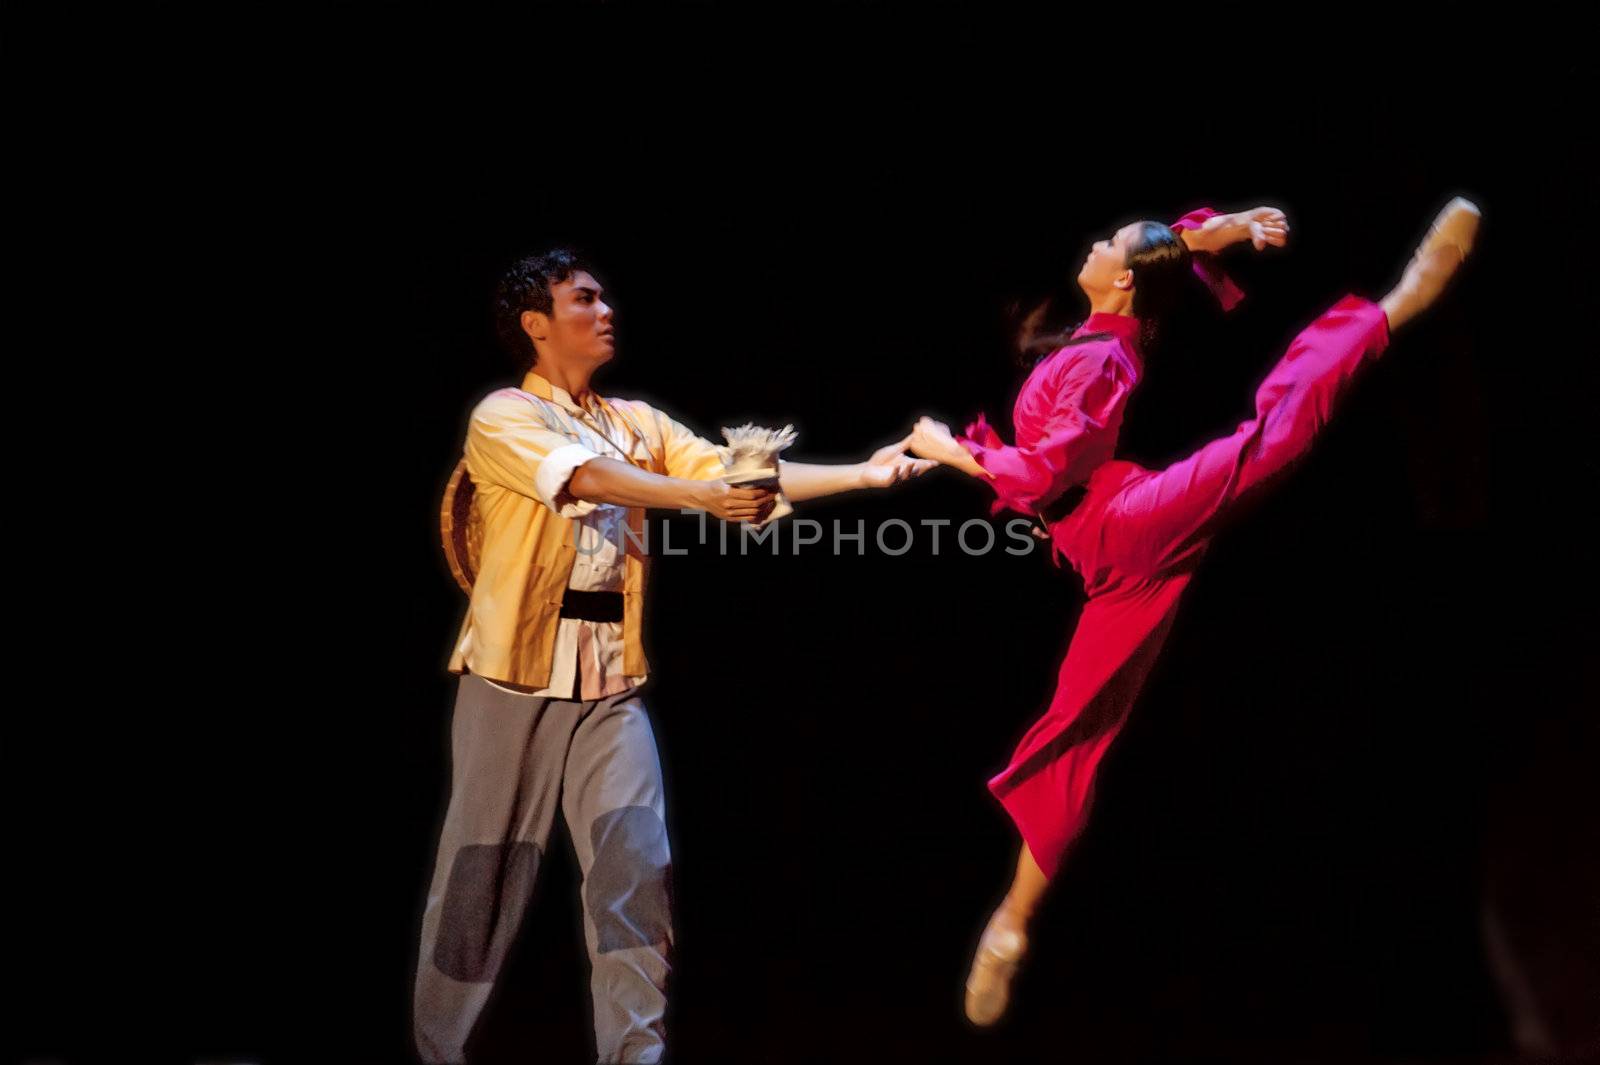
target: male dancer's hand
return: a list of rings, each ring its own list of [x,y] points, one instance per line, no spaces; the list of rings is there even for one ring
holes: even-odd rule
[[[721,480],[695,482],[693,506],[719,519],[737,522],[760,522],[773,509],[776,497],[775,489],[770,487],[738,487]]]
[[[862,486],[870,488],[884,488],[922,475],[939,464],[931,459],[907,457],[905,453],[912,440],[912,435],[908,436],[875,451],[863,466],[861,476]]]

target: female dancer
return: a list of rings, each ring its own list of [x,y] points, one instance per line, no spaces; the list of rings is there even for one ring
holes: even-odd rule
[[[910,451],[988,481],[1002,506],[1044,519],[1055,555],[1064,555],[1083,579],[1088,599],[1066,655],[1050,707],[1022,740],[1008,766],[988,784],[1020,829],[1022,844],[1012,884],[980,939],[966,987],[965,1013],[976,1025],[992,1025],[1005,1011],[1012,977],[1027,947],[1027,926],[1072,840],[1085,824],[1096,767],[1119,732],[1163,644],[1195,568],[1228,511],[1304,454],[1361,367],[1384,352],[1391,334],[1436,300],[1471,248],[1479,218],[1478,208],[1459,197],[1442,210],[1394,289],[1377,304],[1347,295],[1298,335],[1255,393],[1255,417],[1163,471],[1112,459],[1124,406],[1143,373],[1141,341],[1190,267],[1206,273],[1190,256],[1238,240],[1282,244],[1288,231],[1281,213],[1265,208],[1232,216],[1201,212],[1171,227],[1151,222],[1132,223],[1094,246],[1077,279],[1092,313],[1063,346],[1039,364],[1022,387],[1013,413],[1018,446],[1006,446],[981,417],[958,439],[941,423],[923,417],[911,436]],[[1211,274],[1226,307],[1239,293]]]

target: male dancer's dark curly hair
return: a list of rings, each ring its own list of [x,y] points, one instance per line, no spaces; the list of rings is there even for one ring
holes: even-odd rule
[[[553,310],[552,285],[568,280],[578,271],[593,272],[584,256],[573,249],[560,247],[517,260],[507,269],[498,282],[493,301],[495,331],[502,346],[525,370],[536,364],[537,352],[521,324],[521,314],[529,310],[550,314]]]

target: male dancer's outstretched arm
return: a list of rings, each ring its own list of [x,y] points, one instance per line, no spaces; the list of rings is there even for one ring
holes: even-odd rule
[[[908,457],[905,452],[911,441],[910,435],[879,449],[863,463],[835,465],[808,464],[784,461],[780,465],[780,483],[783,491],[791,500],[798,501],[864,488],[884,488],[927,472],[939,464],[935,461]]]
[[[753,521],[772,506],[776,494],[769,489],[737,487],[722,480],[696,480],[658,475],[618,460],[599,457],[587,461],[574,472],[567,486],[567,494],[584,502],[640,507],[697,509],[727,521]]]
[[[759,521],[771,507],[776,495],[771,489],[735,487],[722,480],[700,480],[654,474],[623,462],[602,457],[587,461],[572,474],[566,493],[581,501],[629,506],[699,509],[726,521]],[[906,457],[905,452],[910,436],[878,450],[863,463],[833,465],[781,462],[779,479],[782,491],[795,502],[862,488],[883,488],[917,476],[937,466],[935,461]]]

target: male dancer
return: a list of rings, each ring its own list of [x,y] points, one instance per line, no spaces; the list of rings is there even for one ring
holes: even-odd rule
[[[483,400],[471,415],[464,452],[482,538],[470,606],[449,664],[460,680],[452,725],[452,790],[423,919],[414,1001],[417,1049],[427,1062],[459,1062],[531,896],[558,809],[565,820],[580,864],[598,1059],[602,1062],[652,1062],[660,1060],[672,931],[669,896],[670,859],[658,756],[639,690],[649,672],[640,641],[646,561],[640,548],[645,507],[694,508],[731,522],[762,521],[777,498],[771,488],[737,487],[722,480],[724,451],[643,402],[607,398],[590,389],[590,379],[614,354],[613,313],[587,264],[570,251],[556,250],[518,262],[504,275],[496,295],[497,328],[504,344],[531,365],[519,388],[500,389]],[[854,489],[887,487],[935,465],[905,457],[903,440],[854,465],[779,464],[780,491],[797,501]]]

